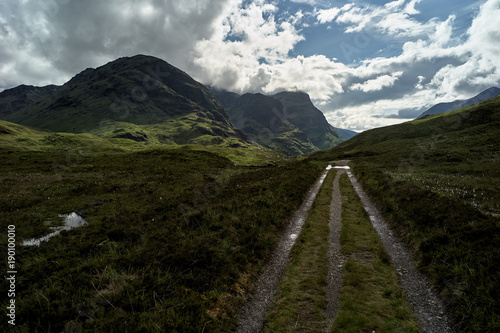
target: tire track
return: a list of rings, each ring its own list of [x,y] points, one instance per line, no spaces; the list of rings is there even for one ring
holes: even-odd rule
[[[270,261],[265,266],[261,275],[256,284],[253,296],[243,307],[239,316],[239,323],[236,332],[247,333],[254,333],[262,331],[266,312],[272,301],[289,259],[290,252],[297,238],[300,233],[317,194],[331,167],[329,165],[320,177],[309,191],[304,201],[300,207],[295,213],[271,257]]]
[[[383,245],[399,273],[401,284],[412,307],[419,320],[421,327],[424,332],[433,333],[450,333],[454,332],[450,318],[446,315],[444,305],[432,289],[431,284],[426,277],[417,270],[409,251],[406,248],[392,233],[382,216],[378,211],[351,172],[347,171],[350,180],[356,192],[360,198],[372,224],[380,237]]]

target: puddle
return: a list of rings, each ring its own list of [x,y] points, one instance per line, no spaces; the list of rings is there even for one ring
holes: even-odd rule
[[[326,168],[326,170],[331,170],[332,169],[332,165],[328,165]]]
[[[298,234],[291,234],[290,237],[290,239],[295,240],[298,236]]]
[[[350,170],[350,167],[348,166],[335,166],[334,169],[341,169]]]
[[[23,241],[22,246],[40,246],[41,242],[47,241],[51,238],[59,234],[64,230],[68,231],[74,228],[80,227],[89,223],[80,216],[74,212],[73,213],[58,215],[64,219],[64,225],[56,227],[50,227],[55,231],[47,235],[40,238],[35,238]]]

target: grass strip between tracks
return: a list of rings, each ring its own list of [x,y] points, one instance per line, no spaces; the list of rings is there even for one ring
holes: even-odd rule
[[[399,283],[397,273],[392,264],[361,203],[348,179],[347,175],[342,175],[340,179],[340,188],[342,195],[342,226],[340,238],[342,254],[347,258],[343,268],[343,283],[340,296],[340,309],[331,332],[419,332],[418,321],[405,298],[401,287]]]

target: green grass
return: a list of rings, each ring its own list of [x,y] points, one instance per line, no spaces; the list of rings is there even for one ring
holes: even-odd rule
[[[245,142],[233,136],[224,137],[224,133],[228,133],[234,135],[233,131],[221,125],[216,121],[200,117],[194,113],[173,117],[156,124],[144,124],[140,125],[124,122],[107,121],[91,132],[101,137],[105,138],[113,142],[124,142],[116,138],[127,133],[137,133],[148,138],[144,141],[136,142],[127,138],[129,145],[139,147],[148,147],[162,145],[177,145],[194,144],[224,147],[234,146],[239,147],[250,147],[254,145]]]
[[[419,269],[430,277],[458,325],[463,331],[478,332],[500,331],[500,273],[498,263],[500,259],[500,190],[500,97],[476,105],[425,119],[364,132],[331,150],[314,154],[309,158],[319,160],[352,159],[353,171],[397,235],[410,246],[419,265]]]
[[[332,184],[336,173],[331,171],[327,176],[310,211],[302,231],[291,252],[291,260],[286,269],[284,277],[279,286],[271,308],[267,315],[265,325],[265,332],[310,332],[325,331],[327,324],[325,312],[326,306],[326,293],[328,262],[328,247],[330,202],[332,195]]]
[[[0,152],[33,151],[71,152],[79,151],[86,153],[99,151],[100,152],[116,152],[123,151],[123,148],[112,143],[104,139],[91,134],[55,133],[31,128],[0,120]]]
[[[342,195],[342,225],[340,239],[342,253],[347,259],[343,267],[343,279],[341,291],[339,312],[333,324],[332,332],[419,332],[417,320],[405,298],[402,289],[399,284],[397,274],[378,236],[372,226],[366,214],[360,201],[350,183],[346,174],[340,177],[340,187]]]
[[[196,129],[199,125],[192,119],[187,123],[182,120],[163,124],[151,125],[137,125],[119,122],[110,122],[103,123],[99,130],[94,131],[90,134],[57,133],[35,129],[0,120],[0,152],[11,153],[19,151],[48,152],[64,154],[70,159],[82,160],[88,155],[105,152],[133,152],[153,150],[165,150],[180,149],[187,150],[208,151],[227,158],[239,165],[255,166],[287,162],[292,159],[284,153],[249,144],[243,144],[241,140],[229,137],[222,139],[211,135],[195,136],[200,134],[195,132],[192,140],[188,140],[189,144],[178,144],[173,141],[175,134],[187,133],[185,129],[177,133],[170,125],[185,126]],[[129,139],[115,137],[125,133],[139,133],[144,134],[148,137],[147,141],[139,142]],[[172,133],[171,138],[167,137],[162,133]],[[216,138],[217,142],[211,142]]]
[[[10,223],[16,225],[18,279],[16,287],[17,327],[18,331],[61,331],[72,328],[85,332],[104,331],[167,331],[174,332],[227,331],[235,326],[235,315],[256,280],[258,272],[272,251],[291,214],[301,203],[306,192],[318,177],[322,169],[306,161],[263,167],[240,166],[228,159],[206,151],[182,149],[116,153],[77,154],[59,151],[31,152],[1,151],[0,178],[0,229],[5,230]],[[20,241],[51,233],[48,222],[61,223],[58,215],[75,211],[89,221],[87,226],[64,232],[38,247],[20,247]],[[0,284],[1,290],[8,290],[5,279]],[[7,321],[1,321],[0,330],[6,330]],[[1,238],[0,245],[5,249],[7,239]]]

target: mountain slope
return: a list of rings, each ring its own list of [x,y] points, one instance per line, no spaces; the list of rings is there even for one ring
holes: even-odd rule
[[[44,96],[36,103],[30,100],[25,100],[26,106],[8,114],[1,114],[1,118],[19,124],[60,132],[69,132],[73,133],[92,132],[107,136],[113,136],[114,131],[118,131],[118,136],[135,140],[149,139],[140,133],[129,133],[118,128],[123,124],[167,126],[163,131],[160,127],[156,134],[161,140],[174,144],[192,143],[197,138],[204,137],[202,143],[210,143],[214,140],[219,143],[231,138],[234,144],[244,145],[246,141],[245,135],[233,127],[226,112],[205,86],[194,80],[187,74],[160,59],[149,56],[139,55],[132,57],[118,59],[96,69],[88,69],[78,74],[61,87],[56,88],[49,94]],[[0,96],[0,103],[5,100],[4,91]],[[107,133],[108,129],[112,129],[112,133]]]
[[[317,148],[322,149],[333,147],[343,141],[341,137],[331,126],[327,121],[323,113],[313,105],[308,94],[300,92],[284,92],[271,96],[280,101],[284,108],[284,117],[306,134],[308,138]]]
[[[125,151],[123,148],[103,138],[87,133],[78,134],[68,133],[57,133],[31,128],[1,120],[0,121],[0,153],[27,152],[55,152],[71,154],[79,157],[92,152],[121,152]]]
[[[333,127],[335,131],[341,135],[341,136],[345,141],[350,139],[360,133],[353,131],[345,129],[337,128],[338,127]]]
[[[367,153],[371,155],[388,153],[401,155],[413,152],[413,150],[425,150],[425,154],[431,153],[429,149],[418,148],[422,141],[427,142],[433,152],[445,142],[443,149],[447,146],[450,151],[463,150],[467,148],[478,148],[474,145],[481,143],[477,140],[481,137],[485,140],[482,144],[484,149],[494,154],[499,148],[496,144],[500,137],[500,95],[492,99],[471,106],[426,118],[386,127],[373,129],[359,134],[350,140],[340,145],[339,150],[349,154],[355,154]],[[468,133],[460,134],[464,131],[472,131],[473,135]],[[472,137],[473,141],[465,140]]]
[[[34,104],[38,102],[42,99],[58,89],[60,87],[53,85],[43,87],[39,87],[23,85],[20,86],[10,89],[5,90],[0,93],[0,118],[2,119],[7,116],[16,112],[30,105]]]
[[[266,147],[284,150],[293,155],[301,154],[332,147],[343,141],[341,137],[328,123],[322,112],[315,108],[307,94],[296,92],[284,92],[271,96],[267,96],[260,94],[245,94],[241,96],[227,91],[212,90],[217,99],[222,102],[235,126],[241,129],[251,137],[256,142]]]
[[[500,88],[492,87],[469,99],[465,100],[459,100],[451,102],[445,103],[440,103],[432,107],[420,115],[417,119],[421,119],[427,116],[435,114],[442,113],[473,105],[496,96],[500,94]]]

